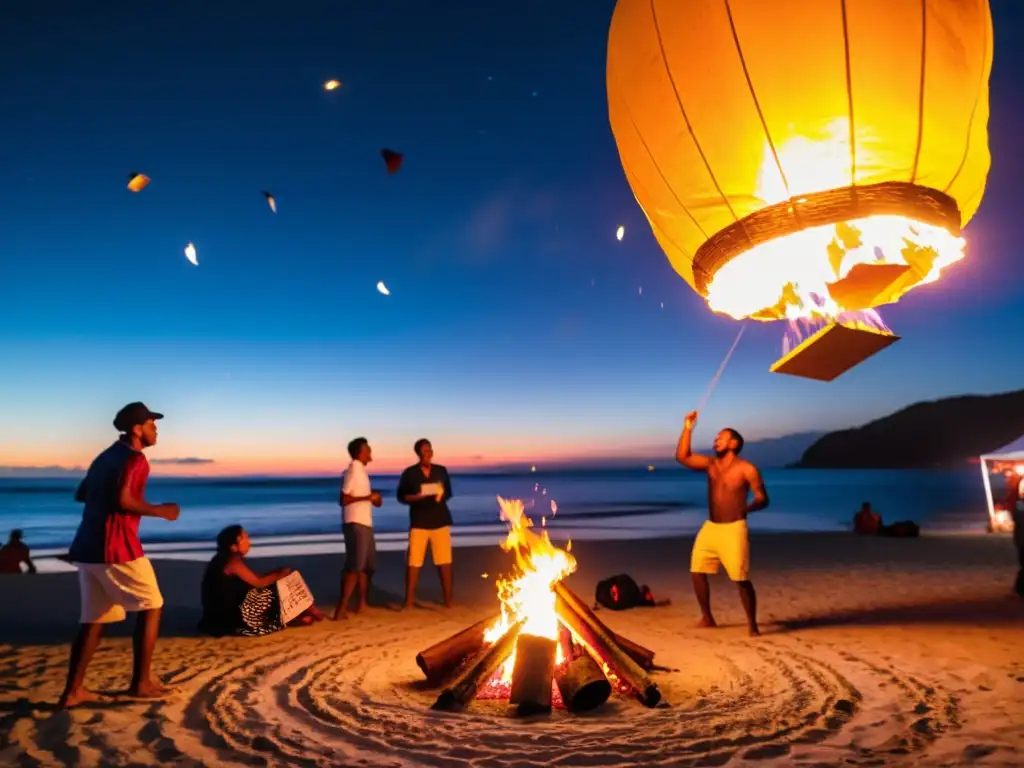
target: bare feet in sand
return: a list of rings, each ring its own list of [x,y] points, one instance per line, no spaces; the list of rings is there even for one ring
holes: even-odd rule
[[[160,698],[167,695],[172,692],[171,689],[153,681],[144,681],[130,687],[126,693],[133,698],[142,698],[151,699]]]
[[[349,615],[346,610],[342,609],[341,611],[336,611],[332,619],[334,622],[343,621],[349,619]]]
[[[97,694],[84,688],[73,691],[66,692],[60,697],[57,706],[62,709],[69,709],[81,704],[100,700],[101,697]]]
[[[705,616],[698,621],[696,625],[697,628],[716,628],[717,626],[716,622],[714,621],[713,617]]]
[[[760,632],[757,625],[749,626],[749,633],[751,637],[755,637],[760,636]]]

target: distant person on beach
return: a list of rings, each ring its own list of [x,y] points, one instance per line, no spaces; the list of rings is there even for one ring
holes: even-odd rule
[[[853,522],[855,535],[874,535],[891,538],[917,538],[920,533],[920,526],[911,520],[900,521],[889,525],[885,525],[881,514],[874,510],[870,502],[864,501],[862,506],[854,516]]]
[[[882,520],[881,515],[873,510],[870,502],[864,501],[860,509],[854,516],[854,532],[859,535],[877,535],[882,527]]]
[[[348,618],[347,607],[358,585],[358,596],[357,613],[366,607],[369,584],[376,567],[376,553],[372,519],[374,507],[380,507],[382,503],[381,493],[372,489],[367,467],[372,460],[372,451],[366,437],[359,437],[348,443],[348,451],[352,460],[344,475],[339,502],[343,510],[343,528],[346,556],[341,586],[341,595],[334,614],[334,620]]]
[[[709,520],[704,523],[694,542],[691,559],[691,571],[694,588],[702,615],[699,627],[716,627],[711,610],[708,574],[715,574],[722,565],[732,581],[736,582],[747,619],[751,636],[759,635],[756,613],[756,592],[749,578],[749,537],[746,519],[749,514],[769,507],[769,500],[760,471],[751,463],[739,457],[745,440],[735,429],[727,428],[719,432],[714,442],[715,458],[691,453],[692,432],[699,414],[695,411],[687,415],[677,449],[676,458],[683,465],[693,470],[706,472],[708,477]],[[753,500],[747,503],[752,492]]]
[[[23,535],[20,529],[11,530],[8,542],[0,548],[0,574],[22,574],[21,564],[25,564],[28,573],[37,573],[36,568],[30,557],[30,551],[23,541]]]
[[[262,636],[283,630],[285,626],[282,620],[280,597],[274,584],[294,571],[290,568],[282,568],[260,575],[251,570],[244,559],[251,549],[250,537],[241,525],[232,525],[223,529],[217,536],[217,552],[206,567],[201,588],[203,614],[199,626],[200,631],[216,637],[229,635]],[[290,622],[288,626],[304,626],[323,620],[323,615],[313,605]]]
[[[420,439],[413,446],[419,461],[402,472],[397,489],[398,501],[410,507],[410,524],[404,608],[412,610],[420,571],[424,563],[428,544],[441,581],[444,605],[449,608],[452,603],[453,584],[451,526],[453,522],[447,503],[452,496],[450,478],[444,466],[433,463],[433,449],[429,439]]]
[[[179,505],[172,503],[152,505],[144,497],[150,466],[142,451],[158,443],[156,422],[164,416],[151,411],[140,401],[122,407],[112,423],[121,434],[119,439],[93,461],[76,494],[76,500],[85,504],[82,519],[67,558],[78,567],[81,602],[81,627],[72,647],[67,682],[59,703],[65,708],[97,698],[83,686],[87,667],[99,643],[104,625],[125,620],[127,611],[138,613],[133,639],[134,663],[128,695],[143,698],[157,698],[168,691],[152,678],[151,666],[164,601],[151,563],[144,555],[138,532],[141,517],[159,517],[174,522],[180,515]]]

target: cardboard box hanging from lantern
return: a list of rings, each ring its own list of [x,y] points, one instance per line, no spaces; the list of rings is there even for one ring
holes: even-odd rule
[[[774,363],[769,370],[774,373],[780,373],[823,381],[831,381],[859,363],[899,340],[899,336],[882,331],[858,327],[849,327],[833,322],[818,331]]]

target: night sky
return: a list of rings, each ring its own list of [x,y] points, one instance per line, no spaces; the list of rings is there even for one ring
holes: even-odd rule
[[[110,422],[118,407],[136,398],[167,414],[153,457],[211,457],[215,472],[321,472],[343,468],[348,438],[368,435],[382,466],[408,463],[415,438],[432,437],[439,461],[453,464],[670,451],[684,415],[701,397],[740,325],[710,312],[661,254],[623,176],[605,111],[605,48],[613,0],[527,0],[489,5],[468,0],[270,3],[5,1],[0,8],[0,208],[3,299],[0,303],[0,465],[84,464],[115,435]],[[1024,207],[1020,142],[1024,8],[1017,0],[992,0],[996,39],[990,131],[993,165],[982,209],[967,229],[968,255],[935,285],[919,289],[881,314],[903,340],[829,385],[767,372],[781,351],[782,325],[749,326],[697,427],[700,442],[728,423],[752,439],[856,424],[917,400],[962,393],[1004,391],[1024,385],[1024,290],[1019,223]],[[401,172],[388,176],[379,152],[385,146],[406,154]],[[145,172],[153,181],[140,195],[125,189],[130,171]],[[182,253],[191,240],[201,265],[193,268]],[[263,189],[275,195],[279,213],[269,211]],[[332,77],[344,84],[332,93],[321,88]],[[392,290],[387,298],[374,289],[380,279]]]

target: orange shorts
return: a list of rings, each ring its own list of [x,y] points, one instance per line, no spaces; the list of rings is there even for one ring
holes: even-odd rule
[[[438,566],[452,564],[452,547],[450,525],[436,529],[411,528],[409,534],[408,560],[407,564],[412,567],[418,568],[423,566],[425,560],[427,547],[430,547],[434,564]]]

